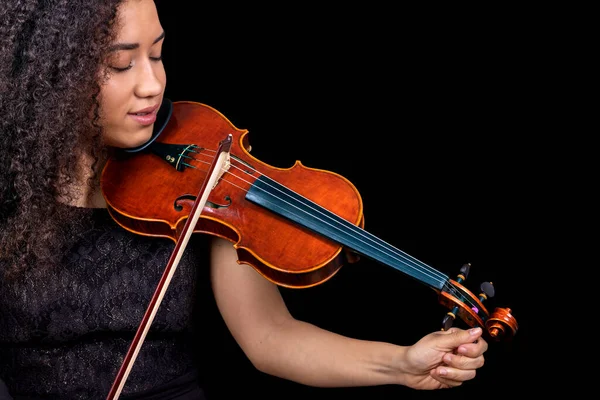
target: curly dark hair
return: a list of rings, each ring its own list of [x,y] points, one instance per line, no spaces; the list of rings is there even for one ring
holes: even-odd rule
[[[52,264],[55,251],[65,240],[62,224],[67,220],[56,198],[71,200],[74,195],[63,189],[78,181],[82,171],[72,166],[84,153],[97,161],[103,151],[100,138],[101,130],[98,120],[100,82],[102,66],[116,30],[118,4],[124,0],[2,0],[0,7],[0,152],[3,156],[0,160],[0,267],[7,278],[16,276],[30,265],[41,268]],[[85,176],[97,176],[95,162]]]

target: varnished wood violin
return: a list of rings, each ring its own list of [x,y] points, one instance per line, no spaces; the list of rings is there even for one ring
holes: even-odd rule
[[[439,302],[449,310],[442,322],[442,329],[450,329],[457,317],[471,327],[480,326],[491,340],[511,339],[517,333],[518,325],[509,308],[496,308],[491,313],[483,303],[495,295],[492,283],[483,283],[477,296],[463,285],[468,276],[470,265],[465,263],[455,280],[422,262],[365,230],[362,199],[355,186],[345,177],[330,171],[306,167],[299,160],[290,168],[273,167],[252,156],[247,130],[237,128],[220,112],[205,104],[187,101],[173,102],[165,99],[159,112],[160,122],[155,123],[155,133],[149,142],[138,148],[125,150],[112,157],[106,165],[101,176],[101,186],[110,214],[116,222],[126,229],[137,234],[170,238],[177,244],[172,260],[175,265],[183,249],[182,238],[194,233],[214,235],[229,240],[236,249],[239,263],[249,264],[267,279],[278,285],[291,288],[304,288],[321,284],[334,276],[344,264],[356,262],[363,256],[395,269],[428,286],[438,293]],[[157,291],[134,343],[139,346],[168,283],[169,270]],[[132,346],[129,359],[135,358],[136,349]]]

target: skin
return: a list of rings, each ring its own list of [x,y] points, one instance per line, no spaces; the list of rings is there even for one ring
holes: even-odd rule
[[[480,329],[463,330],[458,328],[430,333],[411,346],[348,338],[296,319],[290,313],[276,285],[265,279],[251,267],[238,263],[237,254],[231,242],[214,237],[211,248],[211,279],[218,308],[232,334],[254,366],[262,372],[308,385],[320,387],[365,386],[389,384],[403,385],[417,389],[436,389],[460,386],[464,382],[475,378],[477,369],[484,365],[484,354],[488,347]],[[165,69],[159,59],[163,41],[161,37],[163,32],[154,2],[150,0],[128,0],[120,8],[123,26],[119,32],[115,46],[119,49],[109,61],[110,74],[102,89],[101,115],[105,130],[104,139],[108,145],[118,147],[136,147],[151,138],[152,126],[142,126],[130,117],[131,112],[161,103],[166,83]],[[106,206],[98,195],[88,206]]]
[[[101,122],[104,128],[104,140],[107,145],[115,147],[135,147],[148,141],[152,134],[152,125],[142,125],[133,119],[131,114],[149,107],[158,107],[162,101],[166,84],[166,73],[161,58],[162,45],[164,40],[164,32],[159,20],[156,8],[150,1],[128,1],[121,6],[120,15],[122,23],[108,63],[110,76],[101,89]]]

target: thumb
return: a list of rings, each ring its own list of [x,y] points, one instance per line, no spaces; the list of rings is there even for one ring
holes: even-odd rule
[[[475,342],[483,334],[482,328],[478,327],[466,330],[455,328],[450,329],[445,337],[445,343],[448,347],[452,348],[456,348],[462,344]]]

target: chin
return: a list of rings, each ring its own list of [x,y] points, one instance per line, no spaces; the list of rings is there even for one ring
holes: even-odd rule
[[[134,148],[143,145],[151,139],[153,131],[151,126],[144,129],[143,131],[132,134],[133,133],[110,136],[105,138],[105,144],[112,147],[125,149],[130,148]]]
[[[123,146],[121,147],[128,148],[134,148],[140,146],[144,144],[150,140],[152,136],[151,135],[147,135],[149,136],[146,136],[142,139],[134,141],[133,141],[125,146]]]

